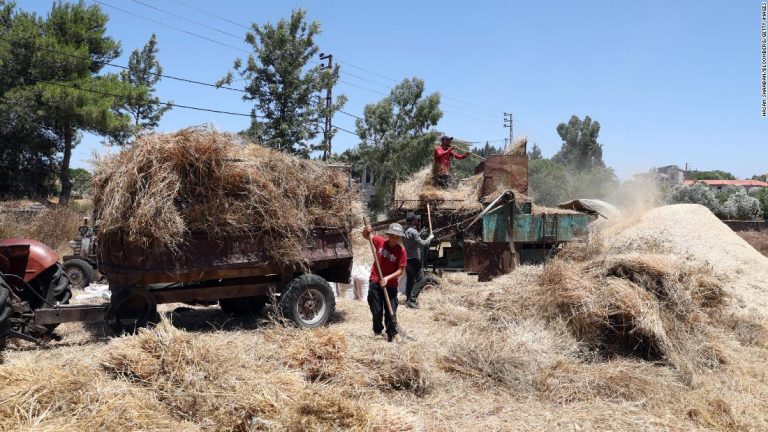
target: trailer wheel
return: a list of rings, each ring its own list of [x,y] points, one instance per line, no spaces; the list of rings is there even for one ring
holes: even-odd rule
[[[64,262],[63,266],[70,282],[70,288],[75,289],[82,289],[90,285],[95,279],[95,270],[89,263],[81,259],[71,259]]]
[[[254,296],[256,297],[235,298],[219,299],[219,306],[224,312],[236,315],[241,315],[256,314],[260,312],[269,301],[267,297],[263,296]]]
[[[106,321],[115,332],[120,333],[134,333],[138,328],[146,326],[150,322],[155,321],[157,314],[157,307],[155,299],[144,287],[138,286],[122,286],[113,290],[109,306],[106,313]]]
[[[287,286],[280,298],[279,305],[284,317],[292,321],[301,328],[313,328],[323,326],[328,320],[335,310],[335,300],[334,293],[327,281],[318,275],[304,274],[293,279]]]
[[[10,317],[12,312],[11,299],[10,295],[11,293],[9,286],[0,275],[0,344],[2,339],[6,337],[10,329]]]

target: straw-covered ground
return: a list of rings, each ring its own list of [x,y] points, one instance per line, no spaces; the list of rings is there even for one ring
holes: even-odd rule
[[[32,349],[26,345],[9,347],[0,374],[0,430],[368,430],[373,431],[602,430],[768,430],[768,389],[763,366],[768,352],[768,331],[762,277],[768,270],[768,259],[756,252],[701,206],[681,205],[655,209],[621,226],[609,227],[587,245],[573,245],[547,266],[525,266],[491,283],[477,283],[473,277],[460,274],[445,276],[442,287],[423,293],[421,310],[400,309],[400,321],[410,337],[391,344],[372,335],[366,303],[340,299],[334,320],[328,327],[311,331],[285,327],[262,318],[238,319],[224,315],[217,307],[179,307],[166,313],[168,320],[135,336],[105,338],[103,328],[70,324],[59,327],[64,338],[49,349]]]

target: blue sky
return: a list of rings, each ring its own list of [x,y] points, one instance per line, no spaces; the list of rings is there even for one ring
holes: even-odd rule
[[[687,163],[694,169],[724,169],[742,177],[768,172],[765,150],[768,139],[768,119],[760,117],[760,2],[755,0],[723,1],[653,1],[631,2],[601,1],[478,1],[472,2],[393,0],[381,2],[317,0],[311,1],[181,0],[240,24],[275,22],[299,6],[307,10],[310,19],[322,22],[323,34],[317,39],[322,51],[332,53],[342,66],[342,82],[333,92],[348,95],[347,112],[360,115],[365,104],[379,101],[399,79],[416,76],[424,79],[429,90],[441,92],[445,114],[437,129],[471,141],[497,140],[506,137],[502,112],[514,112],[516,136],[524,133],[550,157],[561,147],[555,127],[573,115],[588,115],[602,124],[599,140],[604,145],[604,159],[622,179],[655,166]],[[102,5],[110,17],[109,34],[122,42],[123,56],[114,62],[125,65],[131,50],[142,47],[153,32],[158,36],[161,62],[165,73],[212,83],[229,70],[235,57],[245,57],[248,47],[241,39],[221,32],[244,36],[245,28],[198,12],[172,0],[141,0],[156,7],[215,28],[222,32],[196,25],[129,0],[101,0],[107,4],[225,43],[228,48]],[[251,108],[237,93],[165,80],[158,85],[158,97],[182,104],[247,113]],[[248,126],[249,118],[174,109],[164,116],[159,130],[169,131],[190,125],[211,123],[221,130],[238,131]],[[74,155],[73,166],[86,167],[93,151],[104,151],[97,136],[86,136]],[[41,0],[19,0],[19,7],[46,15],[52,2]],[[354,147],[359,139],[340,131],[334,140],[334,152]],[[354,119],[337,113],[333,124],[354,131]]]

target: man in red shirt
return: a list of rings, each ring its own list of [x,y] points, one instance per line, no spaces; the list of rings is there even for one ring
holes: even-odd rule
[[[433,171],[435,183],[436,184],[441,187],[446,187],[450,186],[450,175],[451,157],[459,160],[464,159],[470,154],[468,153],[457,153],[454,146],[451,143],[454,137],[445,136],[440,137],[441,144],[434,149],[434,167]]]
[[[399,278],[403,273],[407,263],[407,258],[405,249],[400,242],[404,234],[401,224],[392,223],[385,232],[388,237],[375,236],[371,237],[372,227],[369,225],[364,228],[362,234],[365,239],[371,239],[374,246],[383,277],[379,275],[375,261],[372,267],[369,281],[368,302],[373,318],[373,330],[376,335],[380,335],[386,326],[387,339],[391,342],[397,333],[395,321],[386,311],[385,299],[382,287],[386,287],[393,313],[395,317],[398,303],[397,294]],[[381,322],[383,317],[385,326]]]

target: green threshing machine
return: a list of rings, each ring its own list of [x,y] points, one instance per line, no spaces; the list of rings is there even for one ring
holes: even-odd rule
[[[394,200],[390,215],[395,219],[402,219],[408,211],[420,212],[425,220],[429,204],[435,234],[438,239],[429,250],[425,265],[440,274],[445,271],[465,271],[472,274],[478,274],[481,281],[489,280],[498,275],[507,273],[520,264],[537,264],[556,254],[567,241],[586,241],[588,234],[588,224],[593,218],[588,214],[571,210],[544,208],[536,206],[525,195],[528,188],[528,158],[524,155],[491,155],[474,169],[479,181],[477,199],[481,206],[470,212],[456,210],[467,206],[450,200],[423,201]]]

